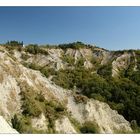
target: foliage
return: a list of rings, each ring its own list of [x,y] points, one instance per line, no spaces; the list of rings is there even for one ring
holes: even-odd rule
[[[104,65],[100,67],[97,71],[98,74],[105,78],[110,78],[112,74],[112,64],[106,64],[108,65]]]
[[[11,50],[15,49],[19,51],[22,51],[23,44],[23,40],[22,42],[19,42],[14,40],[13,41],[9,41],[3,45],[7,47],[6,48],[10,51],[13,51]]]
[[[100,66],[100,61],[97,59],[93,57],[92,57],[90,61],[93,65],[95,70],[97,70]]]
[[[61,117],[66,114],[66,108],[64,107],[65,106],[59,103],[54,100],[52,101],[46,102],[45,105],[45,115],[49,122],[49,126],[48,124],[49,129],[49,133],[55,133],[54,124],[56,119],[60,118]]]
[[[39,70],[44,76],[48,78],[50,75],[55,75],[56,73],[56,71],[52,68],[47,67],[43,67],[37,64],[33,63],[22,62],[24,63],[22,63],[25,67],[35,70]]]
[[[22,116],[15,114],[13,118],[11,120],[12,125],[14,129],[15,129],[20,133],[33,133],[33,128],[31,126],[31,122],[29,118],[27,117]]]
[[[37,92],[30,87],[24,82],[20,84],[22,84],[20,95],[21,95],[22,105],[22,113],[18,118],[16,114],[11,121],[14,128],[20,132],[23,133],[44,133],[44,131],[38,131],[31,126],[31,122],[30,120],[34,117],[38,117],[43,113],[48,120],[48,125],[49,131],[46,133],[55,133],[54,124],[56,119],[57,119],[63,116],[64,115],[66,115],[67,111],[63,104],[58,102],[59,101],[54,100],[50,101],[47,101],[42,94]]]
[[[76,67],[79,67],[77,68],[84,66],[84,59],[82,57],[78,59],[76,63]]]
[[[22,110],[23,108],[22,114],[26,116],[30,116],[37,117],[41,114],[42,111],[41,106],[39,101],[38,103],[36,99],[37,97],[35,96],[39,96],[37,95],[39,94],[32,90],[29,86],[28,89],[25,90],[21,89],[23,90],[19,93],[21,94],[23,103],[22,104]]]
[[[41,67],[40,72],[46,76],[47,78],[51,75],[55,75],[56,74],[56,70],[55,72],[54,68],[50,68],[46,67],[47,68],[42,68]]]
[[[74,118],[72,117],[70,113],[69,112],[68,117],[71,123],[77,132],[78,133],[82,133],[80,132],[81,124],[78,122],[80,121],[78,121]]]
[[[88,133],[92,134],[95,133],[99,133],[99,129],[97,125],[91,122],[85,122],[84,124],[80,129],[81,133],[85,133],[83,134]]]
[[[33,54],[39,54],[40,53],[41,54],[48,55],[48,52],[42,48],[40,47],[36,44],[28,44],[30,45],[26,46],[25,51],[30,53]]]
[[[130,79],[140,86],[140,71],[136,71],[134,72],[135,71],[131,72],[131,76],[129,76],[129,80]]]
[[[55,78],[54,76],[52,80],[58,85],[68,89],[73,89],[74,86],[78,87],[79,89],[81,85],[82,87],[83,78],[86,78],[88,75],[87,71],[88,72],[86,69],[82,69],[79,67],[77,67],[77,68],[73,70],[74,69],[70,69],[62,70],[57,71]]]
[[[64,55],[61,59],[65,62],[66,62],[71,66],[73,66],[75,61],[74,57],[73,57],[69,55]]]
[[[15,114],[13,118],[11,120],[12,125],[14,129],[18,130],[20,132],[22,125],[19,119],[16,114]]]
[[[19,133],[24,134],[36,134],[39,133],[37,134],[46,133],[48,132],[44,130],[38,130],[32,127],[31,121],[31,117],[23,116],[24,115],[15,114],[13,118],[11,120],[12,125],[14,129],[16,129]]]
[[[4,45],[11,46],[18,46],[22,47],[23,46],[23,42],[24,41],[20,42],[13,40],[14,41],[9,41]]]
[[[77,49],[84,48],[86,45],[84,43],[77,41],[77,42],[66,44],[62,44],[58,45],[59,48],[64,49],[69,48],[73,49]]]
[[[124,76],[130,78],[133,74],[134,72],[135,60],[134,56],[131,56],[130,59],[130,64],[126,70],[124,72]]]

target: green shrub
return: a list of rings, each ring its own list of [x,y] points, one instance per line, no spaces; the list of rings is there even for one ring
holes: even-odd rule
[[[56,119],[57,119],[65,115],[66,115],[66,107],[65,109],[64,105],[62,105],[59,103],[55,101],[48,101],[50,102],[46,102],[45,105],[45,115],[47,119],[48,117],[49,124],[48,125],[49,129],[49,133],[55,133],[55,128],[54,130],[55,125],[54,127],[55,123],[54,125]]]
[[[46,67],[44,68],[40,68],[40,72],[46,76],[47,78],[51,75],[56,75],[56,72],[54,68],[50,68]]]
[[[67,55],[66,55],[62,57],[62,60],[66,62],[71,66],[73,66],[75,61],[74,57]]]
[[[66,44],[62,44],[58,45],[59,48],[64,49],[70,48],[74,49],[78,49],[83,48],[86,46],[84,43],[77,41],[77,42]]]
[[[99,133],[99,129],[98,126],[91,122],[85,122],[84,124],[80,129],[81,133],[85,133],[83,134],[88,133],[92,134],[95,133]]]
[[[82,57],[78,59],[76,63],[76,67],[80,68],[80,67],[84,66],[84,60],[85,62],[84,57],[83,59]]]
[[[14,129],[15,129],[20,133],[32,133],[31,121],[30,120],[28,117],[20,116],[15,114],[13,118],[11,120],[12,125]]]
[[[112,76],[112,64],[106,64],[108,65],[104,65],[99,68],[97,72],[98,74],[105,78],[108,78]]]
[[[25,116],[30,116],[37,117],[41,114],[43,110],[41,102],[45,100],[41,95],[32,89],[32,87],[29,87],[26,83],[22,83],[22,86],[20,94],[21,95],[22,105],[22,111],[23,109],[22,114]]]
[[[40,53],[41,54],[48,55],[48,52],[42,48],[40,47],[36,44],[28,44],[30,45],[26,46],[25,51],[30,53],[33,54],[39,54]]]
[[[27,116],[31,116],[38,117],[41,113],[42,112],[41,108],[38,103],[29,99],[25,99],[22,106],[23,110],[22,114],[26,116],[27,114]]]
[[[140,85],[140,71],[134,71],[136,72],[131,72],[131,76],[128,77],[137,84]]]

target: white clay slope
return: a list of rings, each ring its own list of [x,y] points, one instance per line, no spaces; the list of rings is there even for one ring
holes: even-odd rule
[[[0,133],[8,133],[6,134],[11,133],[19,133],[9,125],[1,115],[0,117]]]

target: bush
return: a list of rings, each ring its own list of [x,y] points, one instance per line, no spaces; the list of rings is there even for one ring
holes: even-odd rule
[[[25,83],[23,83],[20,94],[21,94],[22,104],[22,110],[23,108],[22,114],[25,116],[29,116],[38,117],[41,113],[43,109],[42,110],[42,106],[40,102],[42,102],[42,99],[44,102],[45,98],[44,100],[43,97],[40,95]]]
[[[76,63],[76,67],[80,68],[80,67],[84,66],[84,59],[83,58],[79,58]]]
[[[64,57],[63,55],[62,60],[66,62],[71,66],[73,66],[75,61],[74,57],[72,57],[68,55],[65,56]]]
[[[17,46],[22,47],[23,46],[23,42],[24,41],[20,42],[14,40],[12,41],[8,41],[6,44],[6,46],[12,46],[16,47]]]
[[[42,110],[41,112],[41,106],[40,108],[39,104],[36,104],[38,103],[29,99],[25,99],[22,106],[23,110],[22,114],[26,116],[30,116],[37,117],[41,114]]]
[[[50,102],[46,102],[45,105],[45,114],[46,118],[48,118],[49,123],[48,128],[49,126],[49,133],[55,133],[55,128],[54,130],[55,124],[54,125],[55,121],[55,120],[65,115],[66,114],[66,110],[63,105],[62,105],[59,103],[55,101],[48,101]]]
[[[47,68],[40,68],[40,72],[46,76],[47,78],[51,75],[55,75],[56,74],[56,70],[55,72],[54,68],[49,68],[45,67]]]
[[[31,44],[27,46],[26,45],[25,51],[28,52],[32,54],[36,54],[40,53],[41,54],[48,55],[48,52],[47,51],[40,47],[36,44]]]
[[[32,129],[33,130],[31,126],[31,122],[29,118],[22,116],[17,115],[15,114],[13,118],[11,120],[12,125],[14,129],[15,129],[20,133],[32,133]]]
[[[140,85],[140,71],[136,71],[134,72],[130,72],[132,73],[130,77],[129,78],[137,84]]]
[[[112,76],[112,64],[106,64],[108,65],[104,65],[99,68],[97,72],[98,74],[105,78],[108,78]]]
[[[80,128],[81,133],[85,133],[83,134],[88,133],[92,134],[95,133],[99,133],[99,129],[98,126],[91,122],[88,122],[84,123],[83,127]]]
[[[62,44],[58,45],[59,48],[64,49],[70,48],[74,49],[78,49],[83,48],[86,46],[84,43],[77,41],[77,42],[66,44]]]
[[[22,51],[23,43],[24,42],[13,41],[9,41],[5,44],[4,45],[9,51],[13,51],[11,50],[15,49],[19,51]]]

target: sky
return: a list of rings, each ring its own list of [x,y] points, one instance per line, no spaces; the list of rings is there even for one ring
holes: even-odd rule
[[[110,50],[135,49],[140,49],[140,7],[0,7],[0,43],[4,43],[9,40],[15,40],[22,41],[26,44],[34,43],[41,44],[57,44],[68,43],[78,41],[85,43],[94,45]]]

